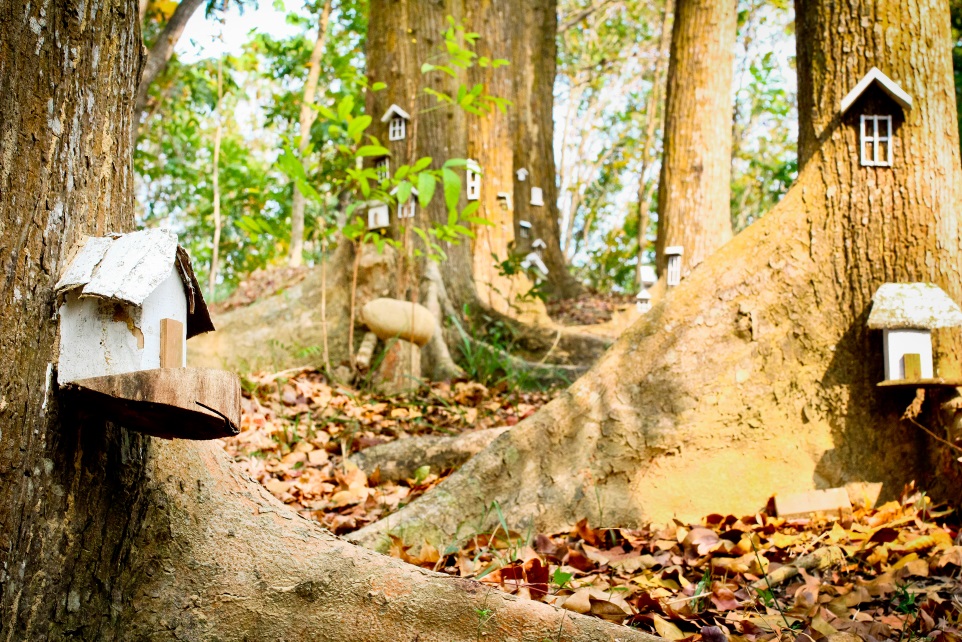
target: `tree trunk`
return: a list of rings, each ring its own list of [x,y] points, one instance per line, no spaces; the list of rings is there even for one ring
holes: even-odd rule
[[[203,5],[205,0],[181,0],[174,12],[155,42],[151,47],[143,66],[143,70],[137,90],[137,97],[135,111],[138,115],[146,108],[149,90],[150,86],[165,69],[174,51],[176,45],[190,19],[199,7]]]
[[[674,20],[669,69],[665,118],[664,149],[659,189],[658,232],[656,248],[659,273],[665,270],[664,248],[672,246],[682,246],[682,272],[683,276],[732,238],[730,210],[732,91],[736,26],[736,0],[678,0]]]
[[[665,0],[658,54],[653,73],[652,87],[649,94],[645,112],[645,137],[642,144],[642,151],[639,175],[638,198],[638,251],[635,281],[639,290],[643,288],[641,272],[645,261],[645,254],[648,244],[647,234],[650,223],[650,202],[654,182],[647,175],[651,165],[655,131],[660,120],[658,110],[661,103],[661,95],[664,88],[664,74],[668,63],[671,34],[669,28],[675,0]]]
[[[652,636],[500,593],[475,582],[439,575],[350,546],[281,504],[231,465],[219,444],[157,439],[82,415],[63,404],[56,385],[57,325],[53,287],[74,243],[85,237],[133,228],[132,110],[140,47],[136,34],[138,2],[51,2],[26,7],[17,0],[0,0],[0,69],[0,264],[3,268],[0,325],[0,485],[0,640],[83,638],[93,640],[164,639],[196,640],[309,639],[353,641],[519,639],[612,640],[653,641]]]
[[[797,4],[799,95],[819,98],[802,102],[800,129],[808,135],[808,160],[794,186],[774,210],[730,241],[622,337],[594,368],[557,399],[501,437],[442,484],[395,515],[356,534],[354,539],[375,546],[388,531],[412,539],[455,534],[459,524],[473,523],[497,500],[512,528],[557,531],[586,516],[595,524],[624,526],[678,517],[695,518],[711,512],[746,514],[761,508],[771,494],[837,486],[854,481],[883,482],[883,497],[895,498],[905,482],[915,479],[935,495],[958,499],[958,464],[917,429],[899,421],[915,391],[875,387],[883,377],[881,336],[865,327],[871,295],[888,281],[930,281],[944,288],[955,301],[962,299],[960,234],[958,226],[960,171],[947,6],[938,0],[808,1]],[[861,167],[857,135],[860,112],[891,113],[897,125],[893,168]],[[903,117],[897,106],[875,89],[843,119],[838,117],[840,100],[872,66],[878,66],[914,97],[915,107]],[[938,375],[959,377],[959,329],[935,331]]]
[[[301,160],[311,140],[311,127],[316,117],[313,107],[320,74],[320,62],[326,42],[331,5],[331,0],[326,0],[321,11],[317,38],[310,58],[308,74],[305,84],[303,99],[300,110],[299,123],[300,127],[298,148],[299,156]],[[305,196],[294,186],[292,201],[291,224],[291,238],[288,261],[289,266],[296,267],[302,264],[303,257],[305,221],[304,216],[306,203]]]
[[[411,113],[407,140],[390,142],[392,169],[423,156],[433,157],[436,167],[451,157],[476,159],[483,171],[479,215],[493,222],[494,226],[475,226],[476,240],[445,248],[448,255],[443,272],[447,291],[458,309],[480,305],[502,314],[529,319],[545,318],[542,305],[519,303],[516,297],[530,289],[531,283],[522,277],[506,278],[497,271],[494,260],[505,261],[513,248],[524,249],[516,240],[515,227],[530,199],[530,185],[543,187],[546,216],[537,233],[549,244],[547,259],[561,261],[556,211],[552,144],[551,93],[554,75],[554,0],[540,0],[535,6],[515,0],[495,0],[479,3],[456,0],[434,3],[374,0],[371,7],[367,46],[369,80],[388,83],[385,91],[368,93],[367,111],[382,128],[374,131],[382,141],[387,141],[387,125],[378,121],[392,103]],[[481,34],[477,47],[479,55],[511,59],[511,66],[496,68],[472,67],[465,78],[453,79],[439,72],[421,75],[421,64],[437,57],[447,16],[466,21],[468,28]],[[484,83],[486,92],[513,101],[506,115],[497,111],[477,117],[451,105],[435,109],[436,101],[422,92],[423,85],[454,96],[461,82],[469,87],[478,82]],[[426,212],[419,211],[414,223],[424,226],[431,221],[446,222],[447,214],[440,192]],[[570,292],[576,289],[562,262],[548,274]],[[523,161],[532,174],[525,183],[518,183],[515,172]],[[510,208],[497,198],[500,192],[511,196]],[[551,61],[541,61],[541,54],[549,54]],[[548,74],[550,78],[536,78],[534,74]]]
[[[514,5],[514,11],[506,16],[508,35],[512,37],[511,68],[513,72],[513,106],[508,109],[512,122],[513,171],[524,168],[529,172],[526,182],[513,177],[514,231],[518,250],[527,253],[536,239],[541,238],[546,245],[542,252],[544,263],[549,270],[545,289],[553,298],[573,298],[584,292],[584,286],[571,275],[560,245],[560,230],[554,146],[554,87],[557,57],[557,0],[537,0]],[[531,206],[532,187],[542,187],[544,206]],[[520,238],[520,224],[522,220],[531,222],[532,232],[529,238]]]
[[[217,97],[217,102],[215,106],[214,115],[216,122],[212,166],[212,203],[214,228],[212,243],[212,250],[209,274],[209,284],[208,297],[214,299],[216,292],[217,275],[219,268],[219,248],[222,229],[222,222],[220,206],[219,173],[219,162],[222,138],[223,118],[221,111],[223,99],[223,56],[218,60],[216,85]]]

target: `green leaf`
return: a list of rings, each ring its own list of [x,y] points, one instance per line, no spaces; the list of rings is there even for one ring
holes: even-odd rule
[[[416,161],[412,169],[412,172],[419,172],[430,166],[433,160],[431,157],[422,157]]]
[[[462,210],[461,215],[462,220],[472,216],[479,209],[480,205],[480,201],[472,201]]]
[[[446,205],[449,210],[456,209],[460,198],[461,186],[461,180],[457,173],[448,168],[442,168],[442,178],[444,189],[444,194]]]
[[[407,202],[411,195],[413,186],[409,181],[402,181],[398,186],[397,197],[398,203],[403,203]]]
[[[376,82],[371,86],[371,90],[375,92],[380,91],[386,88],[387,84],[383,82]]]
[[[436,187],[437,178],[432,174],[423,172],[418,175],[418,198],[421,207],[427,207],[431,201]]]
[[[367,115],[362,115],[351,121],[347,130],[348,135],[356,142],[359,142],[361,137],[366,129],[371,124],[372,120],[371,116]]]
[[[461,159],[458,158],[445,161],[443,167],[448,168],[453,168],[466,167],[468,163],[467,159]]]
[[[389,150],[382,146],[374,145],[366,145],[359,148],[354,155],[357,157],[372,157],[385,156],[390,154]]]
[[[352,113],[355,104],[354,97],[349,94],[344,96],[338,104],[337,111],[340,120],[347,121]]]

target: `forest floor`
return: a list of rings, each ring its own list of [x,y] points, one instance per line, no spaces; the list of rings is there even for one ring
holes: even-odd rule
[[[583,522],[567,533],[519,533],[501,517],[494,531],[478,532],[439,550],[429,544],[407,548],[396,542],[389,554],[413,564],[447,574],[474,579],[514,594],[643,629],[671,640],[759,642],[776,639],[841,642],[926,639],[935,642],[962,642],[962,538],[959,515],[934,505],[923,493],[908,487],[900,499],[877,507],[860,507],[836,517],[788,520],[775,517],[769,507],[749,516],[709,515],[698,523],[653,524],[638,530],[594,528]],[[425,434],[447,435],[518,423],[552,398],[550,393],[509,392],[505,385],[489,389],[475,382],[433,385],[412,396],[387,398],[327,383],[318,372],[306,370],[246,376],[241,434],[223,441],[226,449],[243,468],[282,501],[341,535],[389,514],[439,483],[451,470],[418,469],[413,479],[381,483],[376,472],[368,476],[342,456],[379,443]]]

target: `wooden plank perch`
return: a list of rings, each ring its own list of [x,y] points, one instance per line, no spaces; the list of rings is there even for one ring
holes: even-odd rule
[[[129,429],[161,438],[203,440],[236,435],[240,421],[240,406],[241,392],[239,378],[235,374],[220,370],[189,368],[161,368],[79,380],[66,384],[64,389],[79,409],[115,422]]]

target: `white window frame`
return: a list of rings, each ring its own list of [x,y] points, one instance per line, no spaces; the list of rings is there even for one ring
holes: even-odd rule
[[[866,115],[860,115],[860,160],[862,166],[891,167],[893,162],[892,139],[892,116]],[[880,158],[880,143],[886,143],[885,158]],[[869,146],[871,146],[871,154],[869,154]]]
[[[672,287],[680,285],[681,275],[681,255],[667,255],[666,285]]]
[[[390,178],[390,162],[389,157],[386,156],[379,159],[375,162],[375,169],[376,169],[379,181],[384,181]]]
[[[395,141],[404,140],[406,136],[406,122],[404,118],[396,115],[397,116],[392,117],[389,123],[389,141]]]
[[[469,201],[479,200],[480,196],[481,181],[480,166],[477,161],[468,159],[466,169],[466,196]]]
[[[415,217],[417,204],[416,197],[412,195],[405,203],[398,203],[398,219],[412,219]]]

